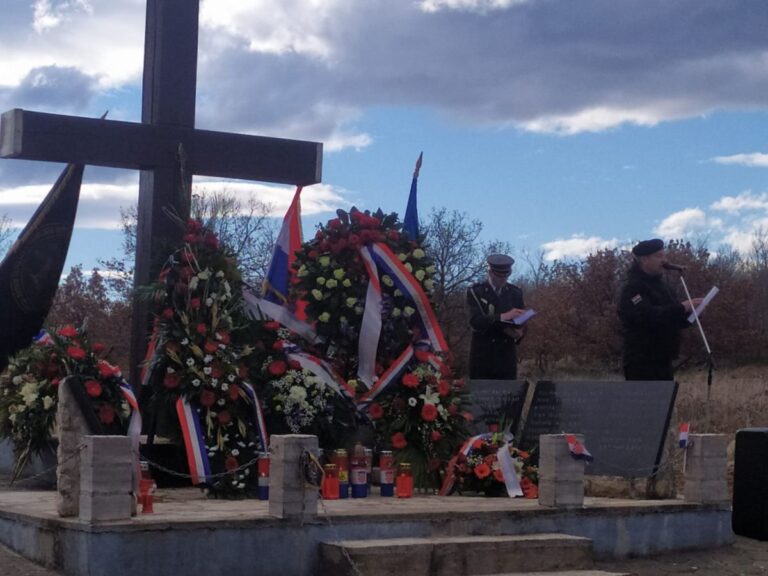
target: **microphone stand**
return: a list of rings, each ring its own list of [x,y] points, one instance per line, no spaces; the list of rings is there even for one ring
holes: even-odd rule
[[[691,306],[691,310],[707,353],[707,365],[708,369],[707,384],[707,391],[705,409],[705,418],[708,431],[711,429],[711,415],[710,411],[711,397],[711,389],[713,377],[714,363],[712,352],[694,305],[689,291],[683,275],[682,270],[680,270],[680,279],[686,295],[686,297]]]

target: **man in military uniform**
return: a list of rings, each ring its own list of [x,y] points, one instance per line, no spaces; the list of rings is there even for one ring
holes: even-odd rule
[[[506,255],[494,254],[487,257],[488,269],[488,277],[486,281],[473,285],[467,292],[466,304],[469,312],[472,333],[470,353],[470,379],[516,379],[517,375],[516,345],[522,336],[522,330],[511,322],[524,312],[523,294],[520,288],[507,282],[514,260]]]
[[[622,325],[624,341],[623,363],[626,380],[662,381],[674,379],[673,361],[677,358],[680,346],[681,329],[690,326],[687,317],[694,307],[699,305],[701,298],[679,301],[662,277],[667,263],[663,240],[658,239],[640,241],[632,250],[634,258],[621,293],[618,312]]]

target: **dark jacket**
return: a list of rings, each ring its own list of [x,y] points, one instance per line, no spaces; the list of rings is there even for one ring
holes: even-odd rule
[[[681,329],[689,325],[684,307],[667,284],[662,276],[651,276],[643,272],[636,262],[629,270],[627,279],[620,296],[618,313],[622,324],[624,342],[623,361],[626,373],[628,365],[631,373],[637,373],[636,366],[647,376],[634,378],[627,372],[627,379],[668,379],[672,377],[672,364],[679,354],[681,334]]]
[[[517,366],[515,334],[516,330],[513,325],[500,321],[500,314],[515,308],[524,309],[523,296],[520,287],[507,283],[502,287],[500,295],[496,293],[488,281],[471,286],[467,293],[466,304],[469,315],[469,321],[472,331],[470,354],[470,379],[517,379]]]

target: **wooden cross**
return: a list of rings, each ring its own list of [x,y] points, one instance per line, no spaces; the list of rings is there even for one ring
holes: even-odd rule
[[[181,234],[163,208],[171,208],[185,220],[189,213],[192,174],[301,185],[310,185],[321,181],[322,144],[318,143],[199,130],[194,128],[196,91],[199,0],[147,0],[142,110],[142,123],[134,123],[56,115],[15,109],[4,113],[0,121],[0,157],[94,165],[141,170],[140,178],[134,286],[144,285],[155,279],[172,246],[177,246]],[[146,348],[149,314],[146,305],[135,301],[131,347],[131,380],[137,385],[138,365]],[[183,165],[179,161],[179,149],[187,156]]]

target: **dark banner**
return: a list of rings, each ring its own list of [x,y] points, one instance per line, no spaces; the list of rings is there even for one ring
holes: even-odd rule
[[[31,340],[40,330],[49,311],[58,286],[67,254],[76,214],[84,166],[68,165],[42,203],[38,208],[0,265],[0,370],[7,365],[8,357],[31,344]]]

